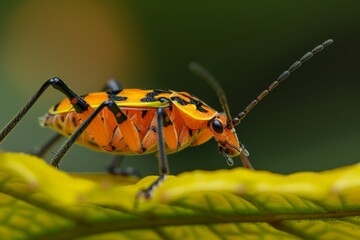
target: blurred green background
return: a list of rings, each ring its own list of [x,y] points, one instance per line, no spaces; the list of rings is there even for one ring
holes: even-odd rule
[[[197,96],[216,109],[220,110],[217,98],[209,86],[188,71],[188,63],[195,60],[206,66],[221,82],[226,92],[233,116],[238,113],[282,72],[309,50],[329,38],[334,38],[334,44],[305,64],[258,106],[249,115],[237,128],[238,135],[249,151],[254,168],[283,173],[288,173],[307,170],[323,170],[356,163],[360,160],[360,102],[358,98],[360,86],[360,2],[355,0],[321,1],[217,1],[213,0],[189,1],[83,1],[42,1],[19,0],[15,1],[0,1],[0,126],[4,126],[26,102],[45,80],[55,76],[63,78],[74,91],[80,94],[99,90],[111,77],[120,80],[125,88],[161,88],[187,91]],[[49,107],[63,98],[61,94],[50,88],[24,119],[1,145],[3,151],[28,151],[41,144],[52,135],[52,131],[38,126],[38,117],[43,115]],[[217,151],[216,143],[212,140],[202,146],[191,148],[169,156],[171,172],[176,173],[198,169],[215,169],[228,168],[224,159]],[[61,164],[61,168],[67,171],[103,171],[113,156],[74,146]],[[125,166],[133,166],[145,174],[157,174],[157,161],[154,155],[126,157]],[[50,160],[53,153],[49,153],[46,158]]]

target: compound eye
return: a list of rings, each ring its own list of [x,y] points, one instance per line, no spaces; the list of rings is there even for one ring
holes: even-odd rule
[[[213,128],[215,132],[220,133],[224,132],[223,131],[223,127],[222,124],[219,120],[215,119],[212,123],[212,128]]]

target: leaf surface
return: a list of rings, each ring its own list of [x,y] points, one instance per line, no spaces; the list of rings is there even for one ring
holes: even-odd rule
[[[253,171],[241,168],[213,171],[195,171],[169,177],[155,190],[151,199],[137,198],[139,191],[147,187],[156,180],[156,176],[146,177],[140,180],[104,174],[68,174],[51,167],[42,160],[33,156],[16,153],[0,153],[0,233],[1,239],[181,239],[246,239],[358,239],[360,234],[360,164],[319,173],[303,172],[287,175],[283,175],[262,171]]]

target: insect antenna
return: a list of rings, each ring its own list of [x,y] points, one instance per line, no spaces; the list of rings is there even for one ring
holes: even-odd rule
[[[204,68],[204,67],[197,63],[190,63],[189,65],[189,69],[194,73],[208,82],[208,83],[213,89],[217,95],[219,99],[221,105],[226,116],[227,120],[227,125],[226,127],[230,129],[233,128],[232,119],[227,101],[225,93],[223,89],[220,84],[211,73]],[[243,166],[250,169],[254,169],[251,164],[249,159],[248,158],[249,154],[242,144],[241,143],[241,148],[242,150],[240,154],[240,159],[242,163]],[[224,156],[228,164],[228,165],[232,166],[234,163],[233,159],[225,153],[221,151],[220,151]]]
[[[189,64],[189,69],[194,73],[200,77],[207,81],[207,82],[213,89],[218,97],[223,110],[226,116],[227,120],[227,125],[230,129],[232,126],[232,119],[227,101],[225,93],[219,82],[216,79],[211,73],[198,63],[193,62]]]
[[[267,95],[272,91],[294,71],[301,66],[304,62],[308,60],[315,54],[321,51],[326,47],[333,43],[333,39],[328,39],[323,43],[317,46],[309,52],[308,52],[299,60],[295,62],[286,70],[272,83],[263,91],[249,104],[247,106],[243,111],[238,114],[238,116],[233,119],[231,124],[234,126],[238,125],[257,104]]]

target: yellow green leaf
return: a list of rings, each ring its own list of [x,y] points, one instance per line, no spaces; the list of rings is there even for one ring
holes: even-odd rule
[[[276,174],[264,171],[253,171],[241,168],[213,171],[193,171],[174,176],[167,176],[164,182],[157,187],[150,199],[138,198],[138,193],[156,180],[156,176],[145,177],[139,181],[135,179],[105,174],[68,174],[50,166],[41,159],[29,155],[16,153],[0,153],[0,233],[1,239],[167,239],[355,239],[360,237],[360,164],[318,173],[304,172],[287,175]]]

